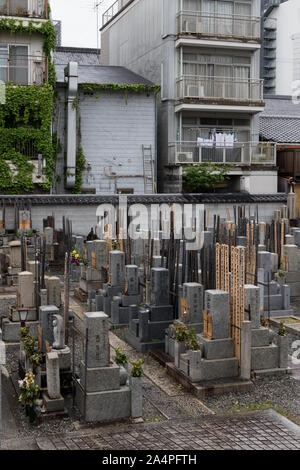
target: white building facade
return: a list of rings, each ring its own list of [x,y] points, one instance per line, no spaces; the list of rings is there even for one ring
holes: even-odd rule
[[[263,82],[260,78],[260,53],[261,45],[260,0],[150,0],[118,0],[103,16],[101,60],[103,65],[122,65],[152,81],[161,85],[161,97],[158,109],[158,174],[159,192],[182,192],[182,172],[187,165],[199,162],[230,163],[235,167],[230,171],[230,190],[236,191],[243,190],[253,193],[277,193],[277,173],[275,165],[275,146],[271,144],[259,144],[258,114],[264,109],[263,92]]]

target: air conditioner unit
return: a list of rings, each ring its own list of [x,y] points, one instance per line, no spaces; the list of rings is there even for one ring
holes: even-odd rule
[[[197,85],[187,85],[187,97],[194,98],[199,98],[199,86]]]
[[[178,152],[176,155],[176,163],[193,163],[193,152]]]
[[[196,32],[197,34],[201,34],[202,32],[202,22],[198,21],[196,23]]]

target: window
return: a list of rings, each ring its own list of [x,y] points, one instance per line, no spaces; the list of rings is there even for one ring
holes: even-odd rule
[[[29,71],[28,56],[28,46],[16,45],[0,44],[0,80],[3,80],[5,82],[11,81],[16,84],[23,85],[28,85],[28,75]]]

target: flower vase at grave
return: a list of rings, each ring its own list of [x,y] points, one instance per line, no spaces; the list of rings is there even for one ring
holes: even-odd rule
[[[30,424],[34,424],[36,419],[36,411],[35,406],[29,406],[28,409],[29,422]]]

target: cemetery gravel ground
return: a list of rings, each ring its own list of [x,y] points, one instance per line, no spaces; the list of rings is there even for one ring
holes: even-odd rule
[[[148,355],[139,353],[124,341],[125,333],[124,329],[110,331],[110,339],[112,358],[114,354],[114,349],[117,345],[128,355],[130,361],[141,358],[145,360],[144,368],[143,389],[144,402],[143,407],[143,418],[145,423],[156,422],[165,422],[174,418],[185,420],[191,418],[208,417],[213,414],[239,414],[244,411],[261,410],[271,407],[296,423],[300,426],[300,381],[288,376],[259,378],[255,383],[255,389],[249,393],[220,395],[201,401],[187,391],[173,379],[167,375],[165,369],[161,366]],[[49,435],[58,435],[79,432],[85,428],[79,424],[79,416],[75,413],[72,417],[61,420],[56,419],[33,426],[29,425],[23,409],[18,402],[17,391],[18,367],[18,347],[14,351],[8,351],[8,370],[13,380],[5,380],[5,388],[10,410],[10,421],[13,431],[8,432],[7,439],[11,439],[10,448],[25,444],[26,439],[31,442],[26,445],[36,449],[35,439]],[[75,342],[75,355],[82,356],[82,345],[79,340]],[[86,309],[84,305],[76,304],[77,315]],[[106,429],[107,425],[97,426],[97,430]],[[119,426],[123,427],[126,423],[112,425],[115,429]],[[75,307],[73,298],[71,307]],[[14,439],[11,437],[15,431]]]

